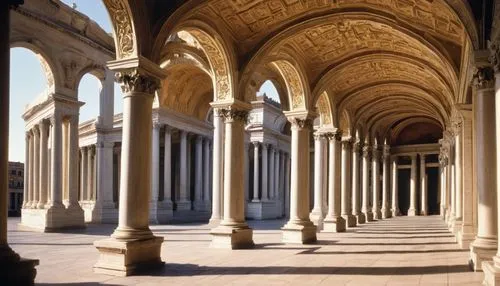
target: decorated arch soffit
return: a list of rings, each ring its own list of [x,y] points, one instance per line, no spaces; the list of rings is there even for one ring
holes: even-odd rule
[[[320,95],[316,104],[316,109],[319,115],[320,119],[320,127],[323,128],[334,128],[338,125],[334,120],[334,115],[333,115],[331,102],[326,92],[325,92]]]
[[[307,80],[303,75],[301,67],[296,63],[295,65],[289,60],[277,60],[272,62],[272,64],[277,71],[281,76],[286,84],[289,106],[289,111],[307,111],[308,95],[308,88]]]
[[[113,26],[116,51],[116,59],[122,59],[136,57],[139,55],[137,38],[136,36],[135,25],[131,10],[127,0],[102,0],[107,9]]]
[[[213,101],[218,102],[230,102],[243,96],[239,96],[235,92],[235,83],[237,80],[237,75],[235,71],[236,61],[232,47],[209,24],[195,20],[183,22],[181,25],[177,26],[171,36],[175,35],[181,39],[185,44],[203,52],[209,64],[213,80]]]

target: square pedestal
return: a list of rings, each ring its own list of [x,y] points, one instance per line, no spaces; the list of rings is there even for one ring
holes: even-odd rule
[[[348,227],[355,227],[357,226],[356,221],[356,217],[352,215],[348,214],[350,215],[343,215],[341,216],[345,219],[347,226]]]
[[[370,211],[367,212],[363,214],[365,214],[366,222],[370,222],[374,221],[373,213]]]
[[[408,212],[408,216],[417,216],[417,211],[414,209],[409,209]]]
[[[341,232],[345,232],[346,230],[346,222],[341,216],[331,219],[326,218],[323,224],[323,228],[322,232],[332,233]]]
[[[94,272],[102,274],[117,276],[128,276],[144,270],[150,270],[154,268],[162,267],[164,263],[161,260],[161,246],[164,239],[163,237],[153,237],[149,239],[130,241],[123,241],[112,238],[101,240],[94,242],[94,246],[98,249],[100,256],[98,261],[94,266]]]
[[[487,262],[492,261],[493,258],[496,254],[496,248],[494,249],[487,249],[475,246],[474,243],[470,246],[470,264],[473,270],[473,271],[477,272],[478,271],[482,271],[483,262]]]
[[[482,263],[482,267],[484,274],[484,276],[483,285],[490,286],[499,286],[500,284],[500,269],[496,267],[495,268],[495,263],[492,261],[488,262],[484,262]]]
[[[284,243],[303,244],[308,244],[313,243],[317,241],[316,230],[316,226],[310,222],[306,222],[303,224],[297,224],[288,222],[282,229],[282,233],[283,235],[282,240]]]
[[[366,218],[364,214],[362,213],[358,213],[360,214],[355,215],[357,225],[358,224],[362,224],[366,223]]]
[[[20,227],[43,232],[51,232],[63,229],[72,229],[85,228],[84,217],[84,213],[82,209],[78,207],[66,209],[63,205],[57,207],[53,207],[46,209],[22,209],[21,222]]]
[[[253,230],[246,225],[242,226],[229,226],[221,225],[211,230],[212,241],[210,247],[214,248],[235,249],[246,249],[254,247],[253,236]]]

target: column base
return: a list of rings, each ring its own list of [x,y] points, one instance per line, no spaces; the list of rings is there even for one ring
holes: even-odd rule
[[[462,229],[462,225],[463,223],[462,219],[455,219],[453,228],[453,232],[456,236],[458,241],[459,236],[459,232],[460,233]]]
[[[373,219],[376,220],[381,220],[382,218],[382,214],[381,210],[377,209],[378,210],[372,210],[373,215]]]
[[[208,226],[214,228],[218,226],[222,220],[220,217],[211,217],[209,220]]]
[[[448,227],[449,231],[453,233],[454,234],[456,234],[457,229],[456,228],[457,226],[455,222],[455,217],[450,217],[449,221],[448,222]]]
[[[120,239],[110,238],[93,242],[94,246],[98,249],[100,256],[98,261],[94,266],[94,272],[97,273],[118,276],[129,276],[142,271],[151,270],[155,268],[161,267],[165,264],[161,260],[161,248],[164,238],[152,236],[151,238],[128,241],[118,240]]]
[[[84,213],[84,218],[86,223],[118,223],[118,209],[115,203],[111,202],[106,202],[100,203],[102,202],[88,201],[81,201],[80,204]]]
[[[469,225],[462,225],[457,239],[460,247],[463,249],[469,249],[472,242],[474,241],[475,237],[473,226]]]
[[[82,209],[78,208],[73,208],[67,209],[62,205],[56,205],[46,209],[23,209],[21,212],[21,220],[20,227],[42,232],[53,232],[64,229],[74,229],[85,228],[84,217],[84,213]]]
[[[382,214],[382,218],[384,219],[391,218],[392,213],[391,212],[388,208],[382,208],[381,212]]]
[[[440,208],[440,215],[444,220],[446,217],[446,210],[442,205]]]
[[[401,215],[400,210],[398,209],[393,209],[391,210],[392,214],[392,217],[396,217]]]
[[[180,210],[191,210],[191,201],[179,201],[177,203],[176,201],[177,208],[175,209]]]
[[[366,220],[366,222],[372,222],[374,221],[374,217],[372,212],[371,211],[367,211],[365,212],[364,212]]]
[[[499,259],[496,255],[493,259],[495,261],[488,262],[484,262],[482,263],[482,267],[484,274],[483,285],[488,286],[496,286],[500,285],[500,270],[497,266],[499,263]]]
[[[408,212],[408,216],[417,216],[417,212],[416,209],[409,209]]]
[[[365,224],[366,222],[366,218],[364,214],[360,212],[361,213],[359,213],[355,215],[356,223],[359,224]]]
[[[34,285],[35,278],[37,272],[35,267],[39,264],[39,260],[35,259],[30,259],[20,258],[18,254],[13,251],[8,245],[3,245],[5,246],[0,246],[0,279],[3,285]]]
[[[311,221],[295,222],[290,221],[282,228],[281,228],[283,236],[281,241],[285,243],[300,244],[309,244],[313,243],[317,241],[316,231],[316,227]]]
[[[356,227],[357,225],[356,221],[356,217],[350,214],[346,215],[342,215],[342,217],[346,220],[347,226],[348,227]]]
[[[212,241],[210,247],[214,248],[235,249],[248,249],[254,247],[253,236],[253,230],[245,223],[241,224],[229,225],[224,225],[223,222],[219,226],[211,230],[210,233],[212,237]]]
[[[497,249],[497,244],[496,239],[492,240],[480,238],[476,238],[470,246],[470,260],[469,262],[474,272],[475,271],[482,271],[482,266],[483,262],[488,261],[492,261],[494,256],[496,255]]]
[[[330,233],[345,232],[346,230],[346,222],[342,217],[338,216],[339,217],[328,218],[328,217],[324,219],[322,232]]]
[[[317,212],[313,210],[313,212],[311,212],[310,217],[311,222],[316,226],[317,230],[317,232],[319,232],[323,229],[324,225],[324,218],[322,212],[322,211]]]

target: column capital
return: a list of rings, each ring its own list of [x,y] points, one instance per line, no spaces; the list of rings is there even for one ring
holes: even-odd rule
[[[390,146],[388,145],[383,145],[382,156],[384,160],[390,158]]]
[[[250,142],[254,145],[254,148],[259,148],[260,142],[256,141],[252,141],[254,142]]]
[[[301,129],[312,129],[313,127],[313,120],[310,118],[309,118],[290,117],[288,119],[292,126],[292,128]]]
[[[482,67],[476,67],[474,71],[473,78],[473,86],[477,89],[493,89],[495,85],[495,80],[494,69],[490,66],[484,66]]]
[[[353,152],[355,152],[360,153],[358,152],[362,151],[362,145],[360,141],[359,140],[355,140],[357,141],[354,141],[352,147],[353,145]]]
[[[421,163],[425,163],[426,159],[426,154],[419,154],[420,156]]]
[[[335,141],[339,141],[341,140],[341,136],[339,132],[329,132],[325,133],[326,138],[330,141],[335,140]]]
[[[165,133],[171,133],[173,129],[173,127],[166,124],[164,125]]]
[[[196,139],[195,139],[197,144],[202,144],[203,140],[204,137],[201,135],[196,135]]]
[[[417,153],[413,153],[415,154],[410,154],[408,155],[412,161],[415,161],[417,157]]]
[[[146,73],[139,70],[139,68],[132,68],[118,71],[115,75],[116,80],[121,86],[122,91],[125,93],[130,93],[135,92],[144,93],[152,95],[158,90],[161,86],[160,80],[156,77],[149,75]]]
[[[370,156],[371,151],[371,147],[368,145],[364,145],[362,148],[362,156],[366,158],[369,158]]]
[[[246,110],[236,109],[231,108],[227,109],[219,109],[219,112],[220,116],[224,118],[225,122],[237,122],[235,121],[241,122],[245,124],[247,121],[249,112]]]
[[[353,142],[352,138],[350,137],[343,137],[341,141],[342,145],[342,149],[344,150],[349,148]]]
[[[84,146],[80,148],[82,155],[87,153],[87,148],[88,147]]]
[[[162,126],[162,124],[158,122],[153,122],[152,125],[153,129],[155,129],[159,131],[159,130]]]
[[[315,140],[322,140],[327,138],[326,133],[319,132],[315,132],[313,136]]]

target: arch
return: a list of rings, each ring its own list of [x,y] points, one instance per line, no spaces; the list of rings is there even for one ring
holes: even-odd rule
[[[320,122],[320,126],[325,127],[329,127],[333,128],[338,125],[337,124],[334,120],[334,113],[332,112],[332,108],[331,101],[325,91],[319,98],[316,104],[316,108],[319,114]]]
[[[46,91],[50,93],[54,93],[56,91],[56,87],[59,86],[60,79],[57,75],[59,74],[57,67],[54,63],[49,54],[45,52],[41,46],[42,44],[36,41],[30,40],[16,39],[12,39],[10,45],[11,49],[14,48],[24,48],[29,50],[34,53],[37,57],[45,74],[47,82],[47,86]]]
[[[241,99],[241,95],[235,93],[235,82],[238,80],[235,78],[236,62],[234,54],[224,39],[216,30],[206,23],[196,20],[190,20],[182,23],[173,30],[171,35],[176,35],[188,45],[203,51],[206,56],[211,68],[214,79],[213,85],[214,93],[214,101],[231,101],[235,99]],[[169,42],[164,42],[164,46]]]
[[[116,50],[116,58],[121,59],[135,57],[140,55],[136,33],[136,29],[132,11],[128,1],[124,0],[102,0],[109,14],[112,23]]]
[[[288,60],[277,60],[272,63],[283,79],[285,83],[287,88],[288,100],[290,104],[289,109],[291,111],[303,111],[307,110],[308,97],[307,80],[304,75],[300,71],[302,69],[298,68]]]
[[[339,118],[338,119],[340,131],[342,132],[342,136],[352,136],[352,132],[351,127],[352,129],[351,117],[348,111],[346,109],[338,113],[339,114]]]

